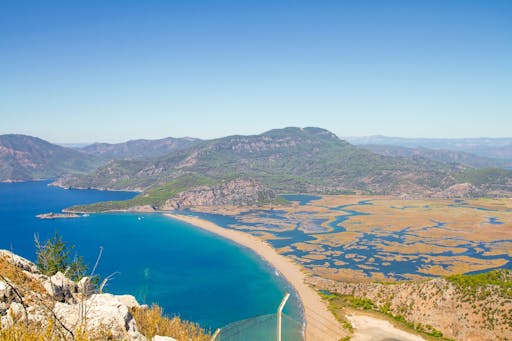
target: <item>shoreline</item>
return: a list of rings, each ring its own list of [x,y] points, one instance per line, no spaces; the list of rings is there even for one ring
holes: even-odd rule
[[[224,228],[210,221],[196,217],[182,215],[171,213],[164,213],[163,215],[189,224],[221,236],[230,240],[253,251],[270,264],[274,268],[279,271],[296,292],[301,302],[304,312],[304,317],[306,324],[304,333],[306,340],[337,340],[348,334],[343,329],[340,323],[328,309],[327,303],[323,301],[318,293],[305,283],[305,274],[301,266],[285,256],[278,254],[276,250],[263,240],[247,233],[231,229]]]

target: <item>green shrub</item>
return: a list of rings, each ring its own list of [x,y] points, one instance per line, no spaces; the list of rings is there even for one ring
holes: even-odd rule
[[[74,249],[74,245],[67,246],[56,231],[52,238],[48,240],[43,244],[40,243],[38,237],[35,238],[36,250],[36,264],[42,273],[48,276],[53,276],[59,271],[63,273],[68,277],[75,281],[79,280],[86,275],[88,267],[84,262],[82,257],[76,255],[72,258],[70,258],[71,251]]]

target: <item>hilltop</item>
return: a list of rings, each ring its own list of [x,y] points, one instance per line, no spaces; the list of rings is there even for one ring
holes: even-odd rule
[[[165,206],[166,201],[190,190],[197,192],[198,187],[206,187],[212,192],[230,182],[243,180],[261,189],[257,193],[310,193],[331,194],[354,193],[404,196],[411,197],[452,196],[476,196],[480,195],[499,196],[512,192],[512,171],[488,169],[476,169],[457,163],[445,163],[422,157],[406,157],[381,155],[348,143],[327,130],[319,128],[290,128],[269,130],[263,134],[244,136],[238,135],[204,141],[198,141],[189,147],[153,159],[115,160],[89,174],[61,178],[54,184],[63,187],[92,188],[139,191],[143,193],[130,203],[118,204],[109,204],[103,209],[124,209],[132,206],[149,205],[158,208]],[[260,195],[263,202],[276,195]],[[196,197],[188,202],[205,200]],[[254,204],[259,200],[241,201]]]
[[[280,201],[278,193],[291,193],[392,195],[407,198],[442,197],[508,196],[512,191],[512,171],[501,168],[490,168],[486,166],[505,166],[508,161],[482,157],[462,152],[454,152],[399,149],[395,147],[359,147],[351,144],[325,129],[309,127],[305,128],[288,128],[271,130],[257,135],[236,135],[210,140],[202,140],[191,138],[168,138],[156,140],[136,140],[115,144],[98,143],[75,149],[62,147],[37,138],[23,135],[0,135],[0,181],[25,181],[37,179],[59,178],[52,184],[66,188],[87,188],[140,191],[141,195],[129,202],[96,205],[95,209],[125,209],[137,206],[152,210],[167,207],[188,207],[196,205],[236,204],[247,205]]]

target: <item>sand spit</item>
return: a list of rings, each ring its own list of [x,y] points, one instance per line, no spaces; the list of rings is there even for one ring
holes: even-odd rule
[[[348,334],[328,309],[326,304],[315,291],[304,282],[305,275],[300,265],[296,264],[290,259],[277,253],[269,244],[258,238],[249,234],[231,229],[223,228],[209,221],[200,218],[189,216],[166,213],[165,215],[174,219],[182,221],[201,228],[231,240],[255,252],[279,271],[295,289],[301,299],[305,312],[306,328],[305,332],[306,340],[337,340]]]

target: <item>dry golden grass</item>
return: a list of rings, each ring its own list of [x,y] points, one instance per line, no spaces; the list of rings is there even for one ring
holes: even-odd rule
[[[22,325],[17,324],[8,328],[0,329],[0,341],[19,341],[23,340],[30,341],[46,341],[57,340],[57,338],[51,338],[51,336],[47,335],[46,331],[36,328],[32,326]]]
[[[202,341],[209,341],[211,337],[208,333],[197,324],[182,320],[178,317],[168,318],[162,315],[162,310],[158,305],[154,305],[150,308],[131,308],[131,312],[141,333],[150,339],[156,335],[173,337],[179,340]]]
[[[111,333],[106,330],[99,330],[92,334],[90,332],[79,329],[75,330],[73,337],[68,333],[61,330],[55,325],[54,321],[50,318],[46,326],[30,323],[28,325],[25,323],[17,323],[10,327],[4,329],[0,328],[0,341],[68,341],[66,340],[79,341],[114,340]]]
[[[13,325],[4,329],[0,328],[0,341],[19,341],[23,340],[30,341],[51,341],[64,340],[66,339],[65,335],[61,334],[59,329],[56,326],[53,319],[49,318],[46,325],[44,326],[40,324],[32,323],[27,324],[24,322],[17,322]],[[80,341],[89,341],[84,339],[80,339]]]
[[[46,291],[40,282],[34,279],[29,276],[21,269],[14,264],[8,259],[4,256],[0,256],[0,275],[9,281],[13,285],[18,288],[23,288],[35,292],[39,294],[46,295]]]

